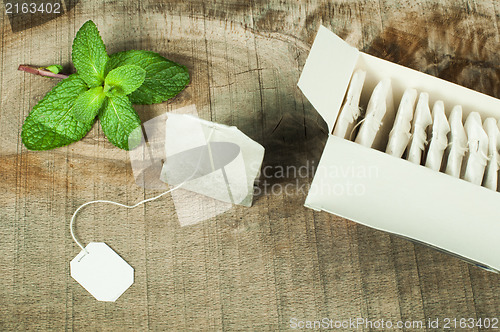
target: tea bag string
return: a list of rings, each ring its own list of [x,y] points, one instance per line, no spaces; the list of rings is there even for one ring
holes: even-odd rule
[[[474,139],[476,140],[468,141],[468,149],[470,152],[472,147],[472,151],[480,155],[480,163],[486,165],[487,165],[487,162],[494,156],[485,154],[480,148],[480,140],[478,139]],[[475,144],[471,144],[472,141]]]
[[[377,133],[383,123],[382,121],[377,119],[376,116],[377,115],[373,112],[367,115],[353,127],[349,136],[351,141],[352,141],[353,137],[352,137],[357,127],[361,125],[364,121],[370,118],[372,118],[373,124],[373,128]]]
[[[188,181],[184,181],[184,182],[173,188],[161,194],[151,198],[141,201],[136,204],[132,205],[127,205],[112,201],[106,200],[96,200],[85,203],[76,210],[72,216],[70,223],[70,227],[71,235],[75,243],[83,250],[88,254],[88,252],[86,249],[77,239],[74,232],[74,227],[73,227],[75,219],[80,210],[89,205],[99,203],[103,203],[110,204],[122,207],[129,209],[132,209],[140,205],[157,199],[179,188]]]
[[[71,218],[70,225],[70,230],[72,238],[77,245],[85,252],[85,255],[89,253],[85,247],[79,242],[75,235],[74,230],[74,222],[79,211],[85,207],[92,204],[101,203],[110,204],[122,207],[129,209],[132,209],[143,204],[156,200],[167,194],[172,192],[176,190],[181,187],[193,178],[198,170],[202,159],[203,154],[200,153],[200,157],[197,165],[194,170],[193,174],[188,178],[178,185],[171,189],[151,198],[143,200],[133,205],[127,205],[120,203],[108,200],[96,200],[85,203],[76,209]],[[207,139],[207,145],[210,150],[210,140],[215,129],[215,126],[211,126],[211,130]],[[211,164],[213,164],[212,156],[210,152],[209,156]]]
[[[453,139],[452,141],[447,144],[447,148],[454,149],[457,151],[460,156],[464,156],[467,151],[469,150],[468,143],[469,142],[465,143],[465,145],[464,147],[458,139]]]
[[[365,117],[359,121],[353,128],[350,133],[349,138],[350,141],[354,140],[353,139],[353,135],[357,127],[359,127],[367,118]]]

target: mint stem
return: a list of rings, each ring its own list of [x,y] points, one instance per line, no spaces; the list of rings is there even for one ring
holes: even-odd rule
[[[68,77],[69,77],[69,75],[61,74],[62,73],[56,74],[51,72],[47,70],[45,70],[41,68],[27,65],[19,65],[18,70],[27,72],[28,73],[41,76],[48,77],[64,79]]]

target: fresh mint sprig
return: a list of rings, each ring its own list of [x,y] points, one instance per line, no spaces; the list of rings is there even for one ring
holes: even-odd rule
[[[67,145],[82,139],[88,133],[98,116],[105,136],[117,147],[127,150],[134,148],[128,142],[139,142],[141,137],[134,137],[141,133],[135,129],[142,124],[131,104],[147,104],[160,103],[173,97],[183,90],[189,82],[189,74],[186,68],[153,52],[137,50],[118,52],[109,57],[96,25],[91,21],[87,21],[77,33],[73,44],[72,59],[77,72],[60,82],[41,100],[37,103],[24,122],[21,136],[24,144],[29,150],[47,150]],[[58,65],[46,67],[45,76],[64,77],[60,72],[62,67]],[[25,71],[39,74],[40,70],[35,71],[27,66],[21,66]]]

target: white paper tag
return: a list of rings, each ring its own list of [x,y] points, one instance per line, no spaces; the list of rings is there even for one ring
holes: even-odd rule
[[[134,282],[134,269],[114,251],[106,244],[100,242],[91,242],[86,246],[87,254],[83,249],[70,263],[71,276],[98,300],[113,302],[117,300]]]

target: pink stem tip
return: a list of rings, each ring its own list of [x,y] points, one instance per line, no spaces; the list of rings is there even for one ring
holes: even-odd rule
[[[18,70],[27,72],[28,73],[41,76],[48,77],[64,79],[68,77],[69,77],[69,75],[61,74],[56,74],[44,69],[32,66],[26,65],[19,65]]]

